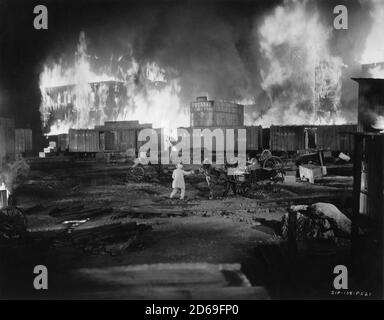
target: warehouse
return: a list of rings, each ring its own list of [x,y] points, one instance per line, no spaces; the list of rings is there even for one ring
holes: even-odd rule
[[[83,92],[81,98],[76,92],[77,88],[74,84],[42,88],[42,97],[43,103],[41,109],[44,131],[49,132],[51,126],[56,124],[61,121],[68,121],[77,125],[75,127],[87,126],[90,124],[99,123],[104,119],[115,119],[119,115],[120,109],[124,106],[126,94],[126,90],[122,82],[109,80],[111,81],[102,81],[89,83],[89,88]],[[76,97],[86,102],[89,108],[76,108]],[[105,111],[101,108],[105,105]]]

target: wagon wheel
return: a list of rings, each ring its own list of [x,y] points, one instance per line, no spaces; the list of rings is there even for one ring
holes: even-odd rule
[[[272,154],[270,150],[268,149],[264,149],[261,154],[260,157],[260,161],[264,161],[272,157]]]
[[[136,182],[141,182],[145,179],[144,178],[145,173],[144,168],[137,166],[135,167],[133,167],[129,168],[127,176],[127,180],[129,181],[130,180]]]
[[[275,171],[276,172],[276,176],[274,177],[280,178],[282,179],[284,175],[284,169],[283,162],[280,157],[272,156],[271,157],[265,160],[263,166],[264,169],[271,169]]]

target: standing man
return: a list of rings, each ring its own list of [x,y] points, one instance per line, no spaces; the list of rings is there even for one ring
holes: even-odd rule
[[[174,170],[172,175],[173,181],[172,186],[173,190],[169,198],[173,198],[177,193],[180,189],[181,196],[180,194],[180,199],[183,200],[185,195],[185,185],[184,176],[192,174],[192,172],[188,172],[183,170],[183,165],[180,163],[178,163],[175,170]]]

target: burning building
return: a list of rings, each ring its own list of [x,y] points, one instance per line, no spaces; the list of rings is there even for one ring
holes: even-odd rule
[[[180,125],[187,125],[187,109],[181,107],[179,95],[181,88],[177,77],[174,72],[168,71],[161,67],[155,62],[147,61],[139,63],[132,54],[132,52],[117,59],[105,60],[93,57],[87,51],[87,45],[84,33],[81,32],[74,62],[69,64],[62,61],[44,66],[40,79],[41,102],[40,111],[45,132],[50,135],[68,133],[69,129],[90,129],[107,121],[124,121],[136,119],[143,123],[153,123],[156,127],[175,128]]]
[[[93,125],[101,125],[105,119],[116,120],[121,113],[126,103],[126,89],[123,82],[111,80],[81,84],[81,86],[73,84],[55,87],[50,87],[42,88],[42,96],[44,108],[42,114],[43,123],[45,132],[49,133],[52,127],[59,126],[62,124],[71,124],[68,128],[72,127],[79,128],[81,127],[86,128]],[[86,108],[81,108],[82,105],[86,105]]]
[[[341,84],[339,70],[330,70],[335,66],[326,61],[323,61],[315,67],[315,78],[314,101],[314,106],[315,122],[320,122],[324,119],[334,119],[337,115],[339,105]]]

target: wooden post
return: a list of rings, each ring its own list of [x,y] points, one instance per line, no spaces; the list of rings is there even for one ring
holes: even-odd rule
[[[363,143],[364,139],[362,135],[356,134],[354,137],[354,154],[353,177],[353,212],[352,216],[351,241],[351,249],[352,261],[356,261],[357,253],[358,230],[357,219],[359,215],[360,204],[361,182],[362,161],[363,153]]]
[[[292,210],[289,210],[288,217],[288,253],[290,261],[290,263],[295,263],[297,256],[297,212]]]
[[[7,207],[8,203],[7,198],[7,191],[5,190],[0,190],[0,209],[6,207]]]

